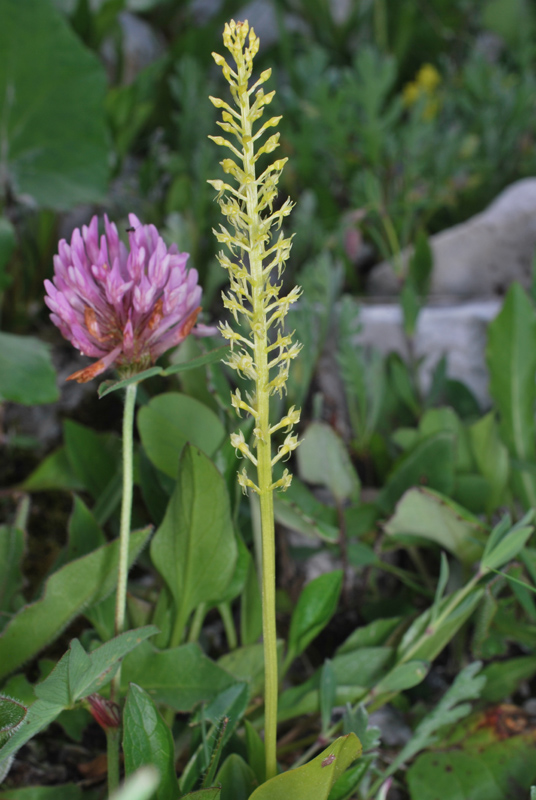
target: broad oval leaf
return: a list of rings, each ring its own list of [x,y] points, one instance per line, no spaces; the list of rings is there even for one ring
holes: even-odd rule
[[[145,641],[131,654],[125,658],[121,673],[122,688],[127,689],[129,682],[141,683],[154,701],[168,705],[180,712],[190,711],[199,703],[212,700],[220,693],[237,683],[235,678],[204,655],[197,644],[188,644],[166,650],[158,650]]]
[[[150,696],[140,687],[132,683],[129,688],[123,714],[123,750],[125,758],[125,771],[128,776],[143,765],[152,764],[159,770],[160,781],[156,794],[157,800],[176,800],[179,794],[179,790],[174,763],[174,742],[169,727],[162,718]]]
[[[313,422],[308,426],[297,452],[300,477],[311,484],[319,484],[327,487],[339,502],[351,499],[356,502],[359,498],[360,486],[359,479],[342,440],[329,425],[321,422]]]
[[[194,398],[175,392],[159,394],[139,410],[137,420],[141,440],[148,457],[158,469],[173,478],[177,478],[179,455],[182,449],[188,442],[201,450],[209,457],[213,456],[226,435],[224,427],[214,412]]]
[[[489,391],[498,408],[500,417],[499,425],[501,436],[511,455],[522,462],[534,462],[536,456],[534,411],[536,399],[535,373],[536,369],[536,312],[530,300],[520,285],[515,282],[509,289],[502,310],[488,328],[488,343],[486,355],[490,378]],[[536,506],[536,477],[528,471],[513,470],[514,482],[527,506]]]
[[[346,736],[340,737],[308,764],[276,776],[263,784],[250,795],[250,800],[316,800],[327,800],[332,787],[351,763],[361,755],[362,749],[359,740],[355,734],[351,733]]]
[[[286,662],[286,666],[294,658],[302,653],[310,643],[328,624],[336,610],[342,585],[343,570],[336,570],[329,573],[323,574],[309,582],[304,588],[301,593],[291,619],[288,646],[289,650]]]
[[[0,96],[2,100],[2,153],[4,177],[17,197],[30,203],[56,209],[67,209],[78,203],[88,203],[102,200],[106,191],[109,168],[108,161],[108,136],[105,123],[104,104],[106,85],[105,71],[96,56],[83,46],[66,21],[49,0],[2,0],[0,35]]]
[[[38,653],[65,629],[71,620],[85,608],[104,599],[112,592],[116,584],[120,541],[116,540],[66,565],[52,575],[46,581],[42,598],[24,607],[12,618],[0,637],[0,678],[4,677]],[[129,565],[134,561],[150,535],[149,528],[130,534]]]
[[[466,564],[472,564],[483,551],[477,537],[486,531],[479,519],[442,494],[421,488],[413,488],[406,492],[396,506],[395,512],[384,527],[385,532],[392,537],[403,535],[419,536],[434,542],[455,555],[459,560]]]
[[[225,760],[217,774],[215,782],[221,786],[221,800],[248,800],[253,790],[258,786],[258,782],[254,773],[250,767],[242,757],[236,753],[232,753]]]
[[[25,405],[45,404],[55,402],[59,397],[59,393],[56,383],[56,374],[51,361],[49,346],[34,337],[21,336],[5,333],[0,333],[0,399]]]
[[[229,499],[225,481],[209,458],[192,445],[186,445],[181,455],[177,484],[169,503],[164,519],[151,543],[151,557],[155,566],[163,577],[184,620],[201,603],[218,603],[223,596],[233,576],[237,555],[237,546],[230,513]]]
[[[448,431],[443,431],[426,437],[418,442],[395,466],[378,498],[378,503],[383,511],[390,512],[402,495],[411,487],[424,485],[448,495],[452,491],[454,480],[454,435]]]

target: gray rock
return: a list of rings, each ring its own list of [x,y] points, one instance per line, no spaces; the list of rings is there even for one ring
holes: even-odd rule
[[[504,190],[486,210],[463,223],[431,237],[431,244],[434,255],[434,268],[431,286],[431,296],[447,296],[460,298],[491,297],[504,294],[508,286],[515,280],[528,288],[531,282],[532,262],[536,248],[536,178],[528,178],[519,181]],[[382,262],[373,269],[369,278],[368,289],[370,294],[380,296],[396,295],[400,286],[389,262]],[[411,251],[406,249],[402,255],[405,264]]]
[[[122,53],[121,84],[126,85],[131,84],[139,73],[165,53],[166,45],[162,37],[144,20],[129,12],[123,11],[117,16],[122,36]],[[103,42],[101,53],[110,77],[114,78],[119,66],[119,56],[116,45],[112,37]]]
[[[447,306],[431,306],[424,308],[419,317],[415,340],[416,358],[423,358],[420,374],[422,389],[426,392],[430,385],[433,369],[442,356],[447,356],[447,370],[449,377],[459,380],[468,386],[483,406],[489,405],[488,376],[485,364],[485,354],[487,326],[500,310],[501,303],[498,299]],[[404,358],[408,358],[407,346],[402,331],[402,313],[399,305],[364,305],[360,312],[362,328],[356,338],[356,344],[373,347],[386,354],[393,351],[397,352]]]

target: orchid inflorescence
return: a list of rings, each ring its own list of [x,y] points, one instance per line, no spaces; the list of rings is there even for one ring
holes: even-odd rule
[[[176,245],[167,247],[154,225],[143,225],[134,214],[129,214],[129,249],[119,238],[116,226],[104,216],[105,233],[99,238],[97,216],[93,217],[89,226],[74,230],[70,245],[64,240],[60,241],[58,254],[54,258],[54,281],[45,281],[47,295],[45,301],[52,312],[51,319],[65,337],[83,354],[100,360],[68,377],[85,383],[114,365],[123,377],[136,374],[150,366],[166,351],[182,342],[193,329],[200,310],[201,290],[196,269],[186,269],[188,254],[179,252]],[[205,335],[201,325],[195,332]]]
[[[255,382],[255,394],[247,393],[245,400],[238,388],[232,395],[232,404],[240,417],[242,410],[253,416],[256,454],[251,451],[241,431],[230,436],[233,446],[263,472],[291,453],[299,444],[291,428],[300,420],[300,412],[292,407],[283,419],[273,425],[269,424],[269,396],[284,393],[291,361],[298,355],[302,345],[292,341],[292,335],[285,332],[285,318],[290,306],[298,300],[302,290],[296,286],[285,297],[280,297],[282,272],[291,247],[291,237],[285,237],[280,228],[294,205],[289,198],[274,211],[278,181],[287,159],[277,159],[256,176],[258,158],[278,147],[279,133],[272,133],[255,152],[255,146],[269,129],[277,126],[281,117],[271,117],[254,132],[254,125],[262,116],[265,108],[272,100],[275,92],[265,93],[262,86],[270,77],[271,69],[265,70],[253,85],[249,86],[254,58],[260,41],[248,24],[231,21],[224,29],[223,42],[235,60],[236,72],[219,54],[212,54],[229,84],[235,108],[219,98],[210,97],[214,106],[222,110],[222,120],[217,123],[223,131],[237,139],[237,146],[222,135],[209,137],[217,144],[228,148],[236,158],[225,158],[221,163],[224,172],[234,178],[237,188],[222,180],[208,181],[216,189],[220,207],[230,226],[221,225],[214,233],[219,243],[226,245],[231,255],[220,252],[217,260],[229,272],[230,290],[223,294],[224,305],[245,333],[234,330],[227,321],[219,325],[222,336],[230,342],[231,352],[226,363],[241,375]],[[259,493],[277,488],[287,489],[292,478],[287,469],[279,480],[262,487],[250,480],[245,469],[238,476],[243,490],[250,488]],[[286,429],[287,435],[277,454],[271,457],[270,436],[279,429]],[[271,239],[274,231],[281,231],[276,240]],[[265,451],[263,460],[259,450]]]

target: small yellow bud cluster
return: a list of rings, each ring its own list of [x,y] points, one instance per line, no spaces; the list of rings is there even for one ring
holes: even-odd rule
[[[277,393],[281,397],[285,391],[291,362],[300,353],[301,345],[292,341],[292,335],[285,334],[284,320],[290,306],[300,298],[301,290],[296,286],[284,297],[280,297],[282,271],[291,249],[291,238],[286,238],[280,229],[284,219],[293,210],[290,198],[274,209],[279,178],[286,162],[285,158],[276,160],[257,175],[257,162],[261,155],[271,153],[279,145],[279,132],[264,136],[279,123],[281,117],[275,116],[256,126],[276,92],[264,93],[263,84],[270,78],[271,70],[265,70],[250,87],[254,58],[258,50],[259,40],[247,22],[231,22],[225,26],[223,41],[235,61],[236,70],[221,55],[212,54],[229,84],[234,106],[218,98],[209,98],[222,113],[218,125],[229,138],[220,135],[210,137],[215,143],[228,149],[232,155],[221,162],[222,169],[236,185],[220,180],[209,181],[217,193],[217,200],[227,224],[214,231],[217,241],[228,248],[231,258],[223,252],[218,253],[219,262],[229,273],[230,289],[222,295],[224,305],[243,332],[235,331],[227,321],[219,325],[222,336],[230,342],[231,352],[226,363],[241,375],[255,382],[255,391],[245,402],[237,389],[230,401],[240,417],[242,410],[253,416],[256,456],[252,453],[241,432],[232,435],[231,442],[238,452],[258,467],[259,486],[249,479],[245,470],[238,477],[244,491],[250,488],[261,494],[277,488],[286,490],[292,478],[287,470],[282,478],[273,483],[270,470],[279,460],[289,457],[299,442],[291,428],[300,420],[299,411],[293,407],[279,423],[269,426],[269,397]],[[287,437],[272,459],[270,436],[279,429],[285,429]]]
[[[428,121],[432,119],[437,115],[440,105],[440,101],[437,92],[438,87],[441,82],[441,76],[435,67],[430,64],[424,64],[417,73],[415,80],[406,84],[403,89],[403,102],[406,107],[411,107],[424,98],[426,100],[422,114],[424,120]]]

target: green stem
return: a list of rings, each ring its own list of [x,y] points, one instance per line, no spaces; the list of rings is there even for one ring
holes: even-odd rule
[[[386,0],[374,0],[374,32],[376,45],[378,49],[387,53],[388,45],[387,18]]]
[[[113,728],[111,727],[106,729],[107,749],[107,763],[108,785],[108,792],[109,796],[118,789],[119,783],[119,764],[120,728]]]
[[[265,669],[265,739],[266,761],[266,776],[267,780],[277,774],[276,750],[277,732],[278,678],[275,597],[275,545],[272,496],[271,492],[263,498],[261,494],[261,513],[263,521],[263,570],[262,574],[263,626],[264,657]]]
[[[188,615],[184,613],[184,605],[181,605],[178,610],[175,619],[169,645],[170,648],[177,647],[182,643],[186,626]]]
[[[188,638],[188,643],[197,642],[200,634],[203,622],[207,612],[207,608],[205,603],[201,603],[195,611],[190,627]]]
[[[391,219],[387,213],[380,211],[380,218],[384,227],[388,242],[392,255],[392,260],[393,270],[397,278],[400,280],[404,277],[404,268],[401,256],[401,250],[399,240],[394,226]]]
[[[218,610],[220,614],[224,627],[227,639],[229,650],[233,650],[237,648],[238,643],[236,629],[233,618],[230,605],[228,602],[218,604]]]
[[[121,634],[125,627],[126,602],[130,535],[133,489],[133,433],[134,417],[137,383],[126,386],[123,420],[123,484],[121,514],[119,542],[119,556],[115,614],[115,635]],[[112,682],[112,698],[117,697],[120,690],[121,665],[118,670]]]

